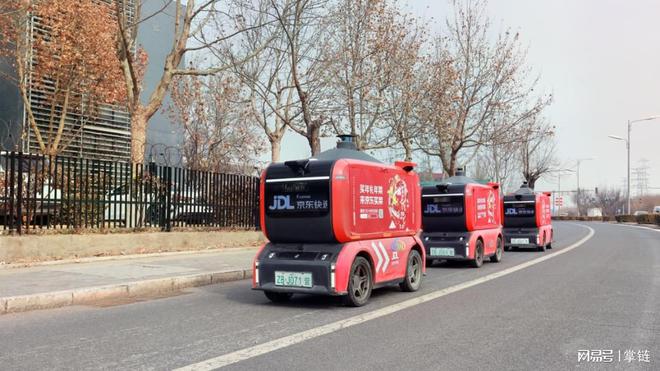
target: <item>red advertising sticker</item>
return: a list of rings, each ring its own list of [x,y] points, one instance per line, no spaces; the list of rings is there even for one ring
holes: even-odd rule
[[[412,217],[411,213],[412,203],[409,192],[410,186],[396,171],[382,171],[382,169],[374,169],[354,166],[351,170],[352,193],[353,197],[354,229],[356,233],[366,233],[385,230],[394,231],[406,230],[408,226],[412,224]]]

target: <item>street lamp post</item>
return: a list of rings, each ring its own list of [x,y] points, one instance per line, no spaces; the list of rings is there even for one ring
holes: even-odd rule
[[[627,213],[631,215],[631,199],[630,195],[631,187],[631,136],[632,124],[645,121],[648,121],[660,118],[660,116],[658,115],[636,120],[628,120],[627,125],[627,139],[617,136],[613,135],[609,135],[610,138],[623,141],[626,143],[627,157]]]

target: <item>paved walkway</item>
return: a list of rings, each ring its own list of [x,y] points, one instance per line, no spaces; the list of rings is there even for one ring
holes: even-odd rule
[[[126,259],[93,261],[89,262],[46,265],[23,268],[10,268],[0,269],[0,298],[44,293],[129,283],[164,278],[186,277],[187,276],[249,270],[257,248],[239,248],[222,250],[175,254],[165,254],[161,256],[138,257]]]

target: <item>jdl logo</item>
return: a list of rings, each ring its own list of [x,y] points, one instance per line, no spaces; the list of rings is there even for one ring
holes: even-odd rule
[[[425,213],[430,214],[435,214],[440,213],[440,210],[438,205],[436,204],[428,204],[426,209],[425,212]]]
[[[269,206],[269,210],[291,210],[296,209],[291,205],[290,196],[276,195],[275,194],[273,201],[273,205]]]

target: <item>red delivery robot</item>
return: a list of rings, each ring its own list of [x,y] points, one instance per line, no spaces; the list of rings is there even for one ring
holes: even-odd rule
[[[399,284],[404,291],[416,291],[420,286],[425,269],[423,244],[417,236],[421,223],[419,178],[413,170],[415,163],[397,162],[393,165],[387,165],[364,153],[357,151],[352,136],[340,136],[341,140],[335,148],[308,159],[270,164],[262,174],[260,188],[261,203],[260,212],[262,230],[270,242],[264,245],[257,254],[253,263],[253,289],[263,290],[268,298],[275,302],[289,300],[293,294],[343,295],[348,305],[361,306],[367,302],[373,289],[384,285]]]
[[[481,184],[470,178],[465,176],[463,170],[459,168],[456,176],[447,179],[438,185],[423,187],[422,192],[422,238],[426,251],[427,263],[431,264],[434,260],[456,260],[469,261],[473,267],[479,268],[487,256],[493,262],[501,261],[504,247],[503,242],[501,221],[502,215],[498,183]]]
[[[504,215],[504,225],[505,247],[507,250],[512,247],[533,247],[543,252],[547,248],[552,248],[551,244],[554,236],[551,221],[550,193],[536,193],[524,182],[520,189],[513,194],[505,196],[503,201]]]

